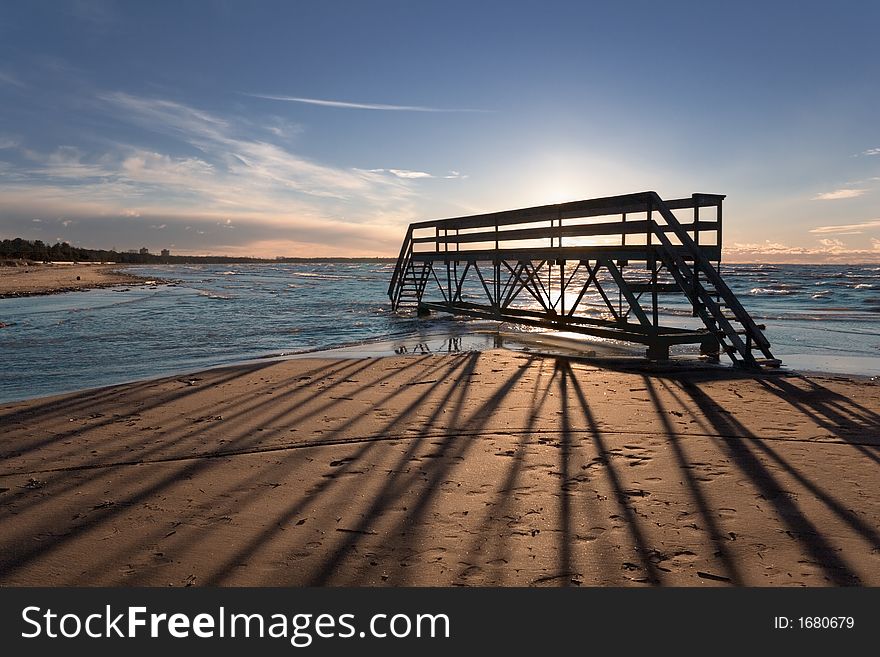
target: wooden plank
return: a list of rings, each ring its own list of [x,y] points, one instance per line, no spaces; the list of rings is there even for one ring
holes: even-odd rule
[[[648,247],[644,245],[622,246],[590,246],[522,248],[482,249],[454,251],[448,253],[431,251],[414,251],[411,256],[413,260],[425,262],[468,261],[491,261],[498,259],[511,261],[570,260],[594,260],[598,258],[620,260],[645,261],[655,254],[657,249],[664,249],[660,246]],[[705,258],[718,260],[720,249],[714,246],[701,246],[700,250]],[[680,256],[693,259],[686,247],[673,246],[672,249]]]
[[[625,222],[610,222],[587,224],[576,224],[559,227],[542,227],[506,230],[497,232],[493,231],[485,231],[440,237],[427,236],[411,238],[413,243],[461,244],[482,242],[505,241],[570,237],[584,237],[635,234],[644,234],[648,229],[648,220],[631,221]],[[704,221],[696,224],[696,231],[718,230],[717,223]],[[675,233],[675,227],[659,226],[656,229]],[[695,224],[683,224],[684,229],[690,232],[695,231]]]

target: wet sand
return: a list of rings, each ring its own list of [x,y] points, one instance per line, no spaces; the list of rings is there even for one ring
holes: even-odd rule
[[[42,264],[13,267],[0,267],[0,298],[51,294],[122,285],[131,285],[144,284],[147,279],[118,271],[121,265],[105,264]]]
[[[336,360],[302,359],[256,363],[0,406],[0,522],[0,585],[294,585],[755,586],[880,585],[880,384],[831,376],[747,375],[728,370],[619,371],[570,359],[494,350],[455,355]]]

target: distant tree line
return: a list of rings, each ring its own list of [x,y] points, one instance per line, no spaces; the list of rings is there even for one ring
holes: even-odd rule
[[[72,246],[66,242],[60,242],[50,245],[38,240],[33,241],[16,238],[1,240],[0,245],[0,259],[7,260],[21,259],[40,262],[59,261],[90,262],[108,262],[132,264],[188,264],[284,262],[331,262],[336,261],[359,262],[394,262],[392,258],[299,258],[295,257],[266,259],[262,258],[223,256],[162,255],[142,252],[119,252],[115,250],[90,249]]]

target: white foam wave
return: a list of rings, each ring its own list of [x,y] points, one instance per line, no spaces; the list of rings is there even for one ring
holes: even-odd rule
[[[781,296],[798,294],[798,290],[787,288],[752,288],[748,293],[752,295],[781,295]]]

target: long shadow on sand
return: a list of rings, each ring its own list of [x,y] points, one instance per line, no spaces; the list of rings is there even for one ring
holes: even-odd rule
[[[217,405],[196,385],[152,382],[67,396],[20,411],[0,412],[0,420],[21,438],[5,457],[26,459],[0,476],[40,478],[40,490],[25,486],[2,493],[0,515],[8,529],[0,539],[0,583],[75,584],[239,583],[300,585],[519,584],[537,585],[678,583],[663,538],[671,528],[651,516],[648,485],[636,479],[637,469],[661,452],[668,454],[693,523],[705,537],[713,583],[749,584],[748,568],[713,500],[713,483],[702,478],[685,442],[696,439],[669,421],[672,406],[694,409],[700,436],[770,508],[780,527],[831,585],[859,585],[863,580],[819,522],[799,506],[781,475],[795,482],[874,551],[880,551],[880,532],[762,436],[748,429],[728,403],[717,400],[701,383],[719,379],[719,372],[633,374],[648,395],[653,424],[609,428],[599,393],[576,359],[517,356],[520,365],[487,383],[476,383],[493,372],[478,353],[441,358],[415,358],[406,365],[385,370],[381,360],[347,361],[309,368]],[[752,377],[730,372],[732,377],[756,381],[765,393],[853,449],[857,457],[879,462],[880,415],[803,377]],[[147,428],[138,450],[101,432],[114,422],[134,422],[142,413],[185,402],[186,413],[167,421],[159,438]],[[219,373],[211,385],[231,384],[242,376],[273,375],[276,366],[270,363]],[[121,412],[79,424],[69,421],[109,405]],[[649,455],[633,456],[640,441],[659,443]],[[320,420],[325,428],[300,436],[296,428]],[[300,489],[290,477],[315,472]],[[49,448],[59,464],[45,463],[38,456]],[[336,454],[326,465],[314,463],[318,454]],[[29,428],[38,418],[44,432],[31,437]],[[553,508],[534,506],[545,493]],[[352,404],[345,414],[335,415],[341,402]],[[458,515],[453,519],[439,517],[441,508]],[[238,470],[231,465],[261,456]]]

